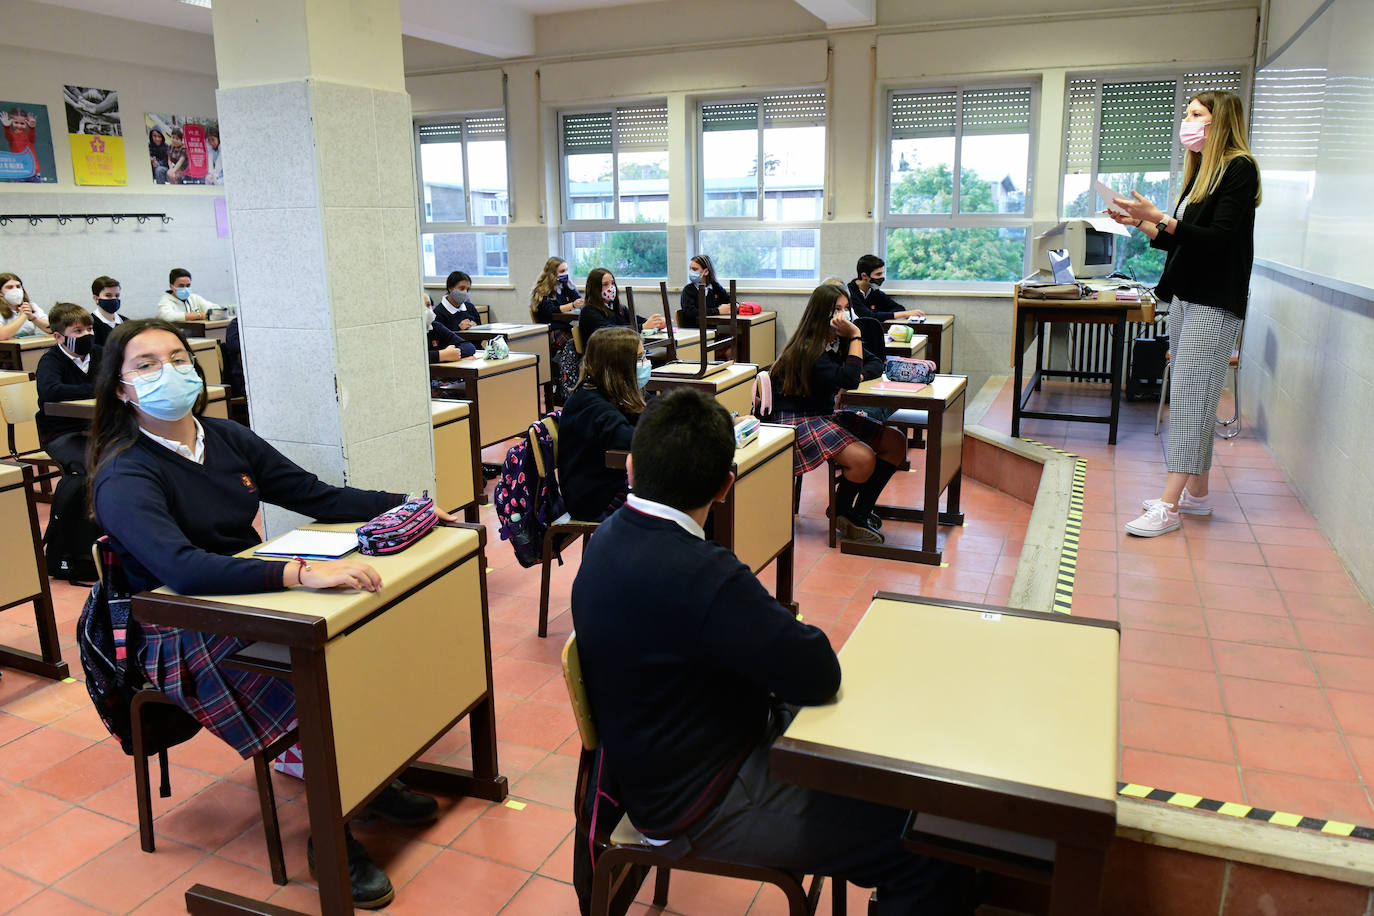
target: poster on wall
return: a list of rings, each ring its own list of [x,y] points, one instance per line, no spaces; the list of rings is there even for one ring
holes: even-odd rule
[[[57,181],[50,123],[46,105],[0,100],[0,124],[3,128],[4,146],[0,148],[0,181],[15,182],[53,183]]]
[[[148,132],[149,156],[155,183],[179,185],[223,185],[223,177],[219,131],[217,119],[152,113],[146,113],[144,122]]]
[[[64,92],[68,134],[76,185],[122,186],[128,184],[122,125],[119,113],[118,92],[114,90],[65,85]]]

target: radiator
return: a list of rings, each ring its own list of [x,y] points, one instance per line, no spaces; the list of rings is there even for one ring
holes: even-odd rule
[[[1068,364],[1070,372],[1094,372],[1105,373],[1110,371],[1112,335],[1115,326],[1103,324],[1073,324],[1069,326],[1068,345]],[[1123,378],[1118,380],[1118,384],[1123,384],[1130,374],[1132,342],[1138,338],[1167,337],[1167,313],[1157,313],[1153,323],[1129,322],[1127,326],[1123,367]],[[1083,381],[1081,377],[1074,376],[1072,380]]]

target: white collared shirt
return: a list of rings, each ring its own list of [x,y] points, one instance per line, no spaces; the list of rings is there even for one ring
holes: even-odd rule
[[[118,323],[124,319],[117,315],[111,318],[106,318],[102,310],[97,307],[91,314],[96,319],[107,325],[108,327],[112,328],[116,327]]]
[[[633,509],[647,515],[667,520],[673,521],[694,537],[704,540],[705,536],[703,528],[687,514],[673,507],[639,497],[631,493],[627,498],[627,505]]]
[[[448,295],[441,297],[441,304],[446,309],[449,314],[457,314],[459,310],[459,307],[453,304]]]
[[[204,431],[198,420],[194,420],[196,431],[196,437],[194,450],[178,441],[158,436],[145,428],[140,428],[143,434],[177,454],[198,464],[204,465]]]
[[[78,357],[71,352],[64,346],[60,344],[58,346],[60,351],[76,364],[77,367],[85,374],[89,373],[90,358],[89,354],[83,357]]]

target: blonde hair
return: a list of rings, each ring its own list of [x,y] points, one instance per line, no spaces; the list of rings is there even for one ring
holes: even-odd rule
[[[848,287],[846,282],[840,277],[832,275],[825,278],[821,281],[821,285],[832,285],[837,286],[847,291]]]
[[[530,308],[532,315],[542,300],[554,292],[558,283],[558,266],[566,262],[560,257],[550,257],[546,262],[532,290],[530,301]]]
[[[1182,187],[1189,190],[1188,199],[1190,204],[1197,204],[1215,192],[1229,163],[1236,158],[1248,158],[1258,171],[1258,166],[1248,145],[1243,103],[1236,94],[1222,90],[1209,90],[1194,94],[1188,102],[1196,101],[1211,112],[1212,120],[1207,130],[1205,144],[1201,152],[1186,151]],[[1261,185],[1257,182],[1254,205],[1259,206],[1262,196]],[[1184,195],[1180,190],[1179,200]]]
[[[611,326],[601,328],[594,332],[586,343],[584,358],[574,390],[587,387],[598,391],[624,414],[640,414],[645,408],[645,402],[636,377],[636,368],[641,341],[639,333],[630,327]]]

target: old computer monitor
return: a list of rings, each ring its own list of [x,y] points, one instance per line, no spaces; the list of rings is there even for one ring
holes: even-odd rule
[[[1049,250],[1067,249],[1075,278],[1086,279],[1109,276],[1116,270],[1116,249],[1118,234],[1108,228],[1095,225],[1096,220],[1070,219],[1062,222],[1045,233],[1035,238],[1037,244],[1035,266],[1046,271],[1050,271]]]

